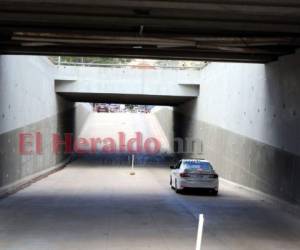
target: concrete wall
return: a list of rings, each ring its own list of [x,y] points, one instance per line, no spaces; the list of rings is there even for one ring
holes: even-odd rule
[[[56,96],[54,82],[55,67],[44,57],[6,56],[0,56],[0,161],[0,194],[14,188],[19,185],[40,173],[44,172],[50,169],[64,161],[66,157],[62,152],[56,155],[52,153],[51,135],[56,133],[73,132],[73,103],[68,102],[60,97]],[[40,155],[19,155],[19,132],[40,132],[43,137],[43,153]]]
[[[75,114],[75,121],[74,119],[75,124],[74,133],[75,133],[75,137],[78,137],[82,131],[87,121],[89,116],[93,110],[93,108],[91,104],[89,103],[76,103]]]
[[[282,58],[278,61],[266,65],[252,64],[212,63],[203,70],[199,79],[200,85],[200,95],[198,99],[189,102],[176,108],[177,121],[181,121],[181,127],[176,130],[177,135],[199,138],[203,141],[203,155],[192,155],[199,157],[204,157],[211,160],[222,177],[238,183],[300,205],[300,184],[298,180],[300,176],[300,135],[299,131],[300,123],[300,73],[298,69],[300,65],[300,54],[294,54]]]
[[[160,106],[153,108],[151,112],[152,114],[158,122],[168,142],[170,150],[170,153],[173,153],[174,145],[173,146],[174,138],[174,128],[173,124],[174,120],[173,113],[173,108],[171,107],[158,107]]]

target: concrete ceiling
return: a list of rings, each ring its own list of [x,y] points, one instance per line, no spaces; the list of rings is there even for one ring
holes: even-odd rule
[[[259,62],[263,63],[275,60],[280,56],[291,53],[300,46],[300,0],[169,0],[63,0],[0,0],[0,54],[35,54],[105,56],[147,58],[184,59],[217,61]]]

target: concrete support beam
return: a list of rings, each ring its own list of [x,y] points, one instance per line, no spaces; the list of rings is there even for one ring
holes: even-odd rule
[[[90,67],[68,66],[58,66],[58,72],[56,78],[56,93],[73,101],[105,102],[141,104],[166,105],[177,105],[191,99],[199,97],[199,87],[197,81],[201,71],[193,69],[179,70],[158,68],[148,69],[140,69],[132,67]]]
[[[181,104],[198,96],[199,92],[199,85],[193,85],[168,84],[152,83],[151,85],[145,84],[140,84],[136,83],[123,85],[119,83],[92,82],[86,81],[56,81],[56,93],[72,101],[81,102],[100,102],[117,103],[140,104],[163,105],[169,105],[169,106]]]

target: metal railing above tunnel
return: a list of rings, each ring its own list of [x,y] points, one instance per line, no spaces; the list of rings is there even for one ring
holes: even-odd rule
[[[58,57],[54,57],[49,59],[58,67],[65,66],[89,67],[93,67],[116,68],[128,68],[144,70],[151,69],[155,69],[159,70],[161,69],[184,70],[194,70],[198,71],[204,69],[208,64],[208,62],[200,61],[170,61],[154,60],[148,61],[150,60],[138,59],[141,60],[136,62],[134,61],[115,63],[101,63],[96,61],[94,62],[91,61],[87,62],[85,61],[85,57],[76,57],[82,62],[76,61],[63,60],[59,55]]]

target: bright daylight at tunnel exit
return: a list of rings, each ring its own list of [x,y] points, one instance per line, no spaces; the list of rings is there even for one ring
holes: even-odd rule
[[[275,250],[300,250],[300,70],[300,2],[296,0],[198,0],[109,0],[75,0],[69,1],[47,0],[0,0],[0,250]]]

